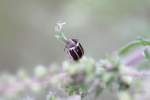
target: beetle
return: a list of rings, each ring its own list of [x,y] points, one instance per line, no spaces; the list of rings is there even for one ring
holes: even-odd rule
[[[75,61],[78,61],[81,57],[82,59],[82,57],[84,54],[84,50],[80,42],[76,39],[70,39],[66,38],[63,31],[62,32],[62,27],[65,23],[66,22],[62,23],[57,23],[57,24],[55,28],[56,34],[57,32],[56,37],[61,40],[65,43],[65,50],[70,57]]]
[[[82,59],[82,57],[84,54],[84,50],[80,42],[79,43],[77,39],[68,39],[65,46],[65,50],[70,57],[75,61],[78,61],[81,57]]]

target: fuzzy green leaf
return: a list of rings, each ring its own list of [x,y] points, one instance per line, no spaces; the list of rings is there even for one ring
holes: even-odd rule
[[[145,58],[149,60],[150,62],[150,53],[149,49],[145,49],[144,52]]]
[[[146,46],[150,45],[150,40],[147,40],[143,38],[142,39],[138,39],[128,44],[124,47],[119,50],[119,54],[122,55],[123,55],[129,52],[129,50],[132,50],[130,49],[135,48],[139,46]]]

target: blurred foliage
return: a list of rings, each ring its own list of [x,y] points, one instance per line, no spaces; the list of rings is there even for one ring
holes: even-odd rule
[[[144,38],[142,39],[137,39],[123,47],[116,53],[120,54],[108,55],[105,60],[104,58],[97,62],[96,58],[103,56],[104,52],[108,52],[113,51],[117,48],[124,43],[128,41],[137,35],[143,35],[148,38],[150,37],[150,25],[149,21],[150,15],[150,0],[41,0],[0,0],[0,61],[0,65],[1,71],[6,70],[10,71],[14,70],[15,73],[19,66],[26,66],[26,67],[18,71],[16,75],[9,74],[4,72],[1,72],[5,75],[1,75],[0,82],[2,85],[0,83],[0,97],[4,96],[4,99],[16,100],[17,96],[23,97],[27,94],[32,92],[40,97],[42,95],[41,91],[45,91],[50,86],[54,86],[55,89],[63,86],[64,91],[66,91],[65,96],[74,95],[80,95],[83,97],[91,93],[89,90],[91,89],[96,96],[100,95],[105,89],[111,90],[114,84],[117,88],[122,96],[123,97],[129,98],[127,94],[128,94],[132,81],[132,77],[128,76],[122,77],[119,76],[126,70],[124,69],[125,65],[121,63],[122,55],[126,54],[128,57],[128,52],[133,51],[139,46],[144,47],[144,56],[146,59],[142,63],[135,65],[139,67],[138,70],[144,69],[148,69],[150,56],[149,50],[147,46],[150,46],[150,41]],[[51,62],[56,62],[60,60],[64,59],[63,50],[62,51],[63,46],[59,45],[53,38],[53,25],[59,20],[64,20],[69,23],[69,27],[67,27],[67,32],[79,33],[83,34],[70,34],[74,37],[78,37],[82,40],[83,39],[87,53],[86,55],[94,56],[92,57],[86,57],[82,58],[80,62],[76,63],[65,60],[62,65],[50,65],[50,68],[46,68],[45,66],[37,66],[34,70],[33,74],[29,75],[24,69],[28,69],[28,67],[31,72],[32,67],[38,64],[47,65]],[[55,96],[51,96],[50,99],[55,100]],[[24,96],[24,90],[27,92]],[[93,89],[92,85],[93,86],[97,89]],[[95,42],[98,43],[95,46]],[[28,82],[25,84],[23,83]],[[40,93],[41,95],[37,94]]]

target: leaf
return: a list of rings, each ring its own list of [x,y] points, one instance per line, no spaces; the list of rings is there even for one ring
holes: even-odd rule
[[[119,50],[119,54],[122,55],[123,55],[129,52],[130,49],[131,51],[131,48],[135,48],[135,47],[139,46],[139,41],[134,41],[130,43],[120,49]]]
[[[48,99],[51,100],[56,100],[56,97],[54,96],[52,96]]]
[[[96,91],[95,97],[96,96],[97,97],[103,92],[103,88],[101,86],[97,86]]]
[[[149,60],[150,62],[150,52],[148,48],[147,47],[144,51],[145,58]]]
[[[124,47],[123,47],[119,50],[119,54],[122,55],[123,55],[129,52],[129,50],[132,50],[130,49],[135,48],[139,46],[149,46],[150,44],[150,40],[147,40],[143,38],[139,38],[141,39],[138,39],[128,44]]]

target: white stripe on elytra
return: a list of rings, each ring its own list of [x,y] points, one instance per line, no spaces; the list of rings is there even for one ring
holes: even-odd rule
[[[82,53],[83,56],[84,52],[82,48],[79,44],[78,42],[77,46],[81,49],[80,50]]]
[[[70,53],[68,49],[67,52],[68,53],[70,58],[72,58],[71,54]]]
[[[78,60],[80,58],[77,52],[73,49],[73,50],[77,56]]]

